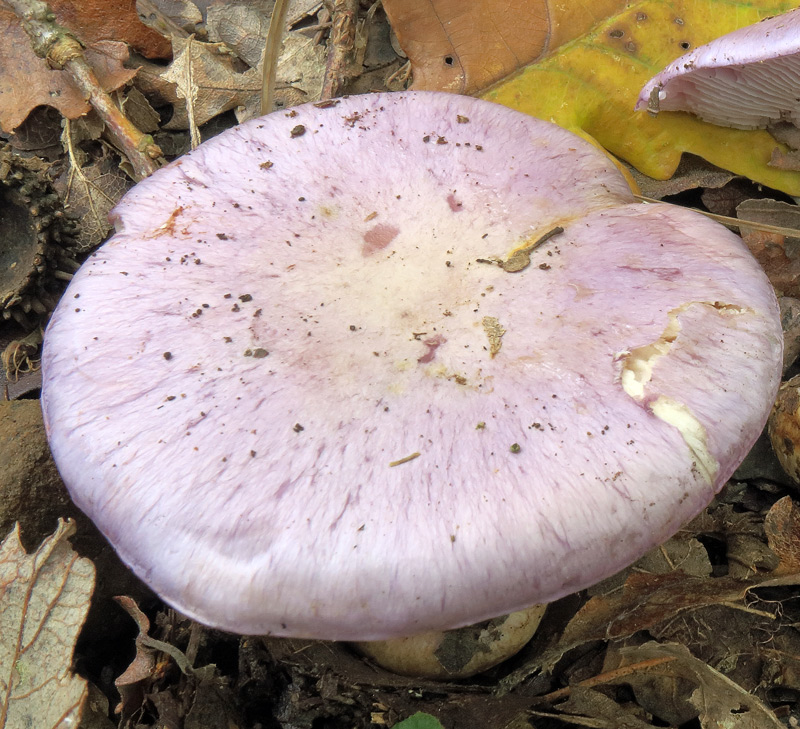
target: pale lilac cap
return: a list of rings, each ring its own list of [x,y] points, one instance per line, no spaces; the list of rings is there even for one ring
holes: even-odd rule
[[[665,111],[686,110],[713,124],[744,129],[763,128],[774,122],[785,121],[800,125],[800,9],[770,18],[725,35],[678,58],[645,85],[636,104],[636,110]]]
[[[459,626],[564,596],[607,577],[674,533],[708,503],[743,458],[765,423],[780,379],[782,342],[777,303],[766,278],[737,235],[677,206],[637,204],[621,174],[600,150],[553,124],[474,98],[435,93],[363,95],[271,114],[223,133],[136,186],[115,209],[117,232],[78,272],[50,322],[45,339],[43,408],[53,455],[75,501],[98,525],[126,563],[170,604],[203,623],[242,633],[367,640]],[[564,231],[524,252],[556,225]]]

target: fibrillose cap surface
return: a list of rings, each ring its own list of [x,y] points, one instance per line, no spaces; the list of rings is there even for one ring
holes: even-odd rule
[[[678,58],[648,82],[643,88],[636,105],[636,110],[665,111],[689,111],[711,123],[741,129],[765,128],[772,123],[784,121],[800,124],[800,96],[797,91],[800,86],[800,10],[794,10],[727,34]]]
[[[45,342],[43,403],[51,450],[76,503],[93,518],[129,566],[171,605],[204,623],[243,633],[368,640],[459,626],[562,596],[612,574],[670,535],[705,506],[744,456],[765,422],[779,381],[782,343],[777,304],[767,280],[738,237],[683,208],[636,204],[622,176],[600,150],[550,123],[474,98],[414,92],[356,97],[279,112],[225,132],[138,185],[116,208],[118,232],[79,270],[49,325]],[[536,247],[532,245],[556,226],[564,228]]]

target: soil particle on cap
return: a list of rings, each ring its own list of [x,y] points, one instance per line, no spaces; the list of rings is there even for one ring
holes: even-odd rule
[[[415,452],[398,460],[392,461],[389,463],[389,467],[395,467],[402,464],[409,462],[419,457],[422,454],[419,452]]]
[[[495,317],[485,316],[482,320],[482,325],[489,341],[490,349],[490,355],[493,359],[500,350],[502,345],[501,340],[506,330]]]

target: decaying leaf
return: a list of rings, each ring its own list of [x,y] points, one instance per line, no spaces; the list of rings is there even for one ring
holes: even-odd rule
[[[594,641],[603,641],[627,638],[642,630],[658,634],[657,626],[667,625],[683,613],[718,606],[733,610],[748,610],[742,599],[758,586],[800,585],[800,542],[792,528],[800,524],[800,512],[787,497],[774,505],[766,517],[765,530],[769,549],[773,555],[770,570],[755,571],[751,568],[747,570],[748,578],[692,576],[680,570],[660,574],[632,571],[621,589],[614,588],[603,594],[594,595],[570,620],[556,643],[539,654],[530,663],[502,680],[502,691],[509,690],[530,674],[540,670],[549,671],[568,651]],[[754,611],[770,620],[772,616],[762,611]],[[776,564],[775,556],[779,558],[781,564]]]
[[[175,115],[165,127],[169,129],[196,128],[223,112],[245,104],[249,97],[260,94],[261,81],[259,72],[254,67],[244,72],[237,71],[235,58],[227,50],[224,44],[204,43],[191,38],[173,38],[174,61],[162,75],[163,79],[176,85],[178,96],[186,101],[183,109],[180,104],[175,106]]]
[[[485,92],[483,97],[551,121],[594,140],[650,177],[666,180],[675,172],[683,152],[693,153],[716,165],[791,194],[800,194],[800,173],[775,169],[768,165],[777,142],[765,131],[745,131],[716,127],[683,112],[662,113],[655,118],[646,113],[632,111],[640,89],[648,79],[681,54],[730,31],[797,7],[797,0],[755,0],[745,6],[729,4],[721,0],[677,0],[668,4],[658,0],[642,0],[630,4],[543,59]]]
[[[102,40],[113,40],[125,43],[145,57],[162,59],[169,58],[171,49],[169,40],[142,23],[136,10],[136,0],[116,0],[112,4],[106,0],[49,0],[48,5],[55,15],[57,21],[75,34],[83,44],[88,46]]]
[[[221,113],[234,108],[238,122],[260,115],[261,99],[261,59],[270,15],[260,3],[229,5],[221,3],[209,6],[206,28],[211,42],[205,43],[192,39],[173,39],[175,60],[166,71],[155,77],[152,68],[145,68],[139,76],[147,88],[174,106],[174,115],[164,127],[168,129],[184,129],[199,126]],[[282,49],[278,61],[275,94],[279,106],[286,107],[318,100],[321,93],[326,54],[324,45],[298,31],[285,33],[282,39]],[[308,2],[292,5],[295,11]]]
[[[759,699],[704,662],[696,658],[682,645],[650,643],[640,646],[619,650],[625,664],[634,664],[667,659],[648,669],[649,673],[689,682],[694,688],[689,694],[689,701],[695,708],[702,729],[778,729],[784,726],[770,709]],[[627,677],[620,682],[631,683]]]
[[[660,200],[665,197],[678,194],[692,189],[702,189],[704,195],[709,192],[713,192],[727,185],[736,176],[729,172],[706,162],[702,159],[691,154],[685,154],[672,177],[666,180],[656,180],[641,173],[633,167],[629,168],[633,178],[637,185],[641,194],[646,197]],[[720,212],[715,209],[710,212]]]
[[[742,225],[740,231],[745,242],[764,269],[779,295],[796,297],[800,296],[800,237],[795,238]],[[738,217],[744,220],[789,228],[800,229],[800,207],[785,202],[767,199],[760,200],[748,200],[740,204],[736,210]]]
[[[14,13],[0,6],[0,116],[0,128],[10,132],[23,122],[32,109],[40,105],[47,105],[56,108],[67,118],[74,119],[86,113],[90,108],[84,97],[74,84],[66,71],[55,70],[33,52],[29,38],[20,25]],[[106,40],[85,49],[83,54],[94,70],[102,87],[107,91],[111,91],[125,84],[136,74],[135,70],[122,67],[128,59],[128,49],[124,43]]]
[[[631,702],[624,706],[598,691],[582,686],[573,687],[567,700],[559,704],[556,712],[532,711],[533,716],[554,717],[578,726],[588,726],[594,729],[652,729],[653,725],[638,715],[644,714],[642,709]]]
[[[484,0],[480,2],[465,2],[461,0],[384,0],[383,4],[399,42],[411,61],[414,77],[414,88],[465,93],[473,93],[547,54],[627,5],[623,0],[596,0],[592,2],[557,2],[553,0]]]
[[[20,542],[19,527],[15,528],[0,545],[0,688],[0,728],[34,727],[38,729],[77,726],[87,694],[86,681],[71,672],[73,647],[87,614],[94,581],[94,567],[89,560],[78,556],[72,549],[67,539],[74,530],[73,522],[60,522],[56,532],[45,540],[35,553],[27,555]]]
[[[133,183],[120,169],[118,165],[110,155],[106,155],[82,167],[72,157],[66,170],[56,182],[55,186],[61,195],[65,211],[72,216],[80,219],[81,224],[75,236],[78,251],[83,253],[93,249],[104,241],[112,227],[108,218],[109,212]]]
[[[795,505],[790,497],[786,496],[779,500],[768,512],[764,524],[765,532],[770,548],[780,558],[780,563],[772,574],[776,577],[786,575],[789,579],[800,571],[800,509]]]
[[[207,11],[206,28],[210,42],[224,43],[252,68],[260,64],[269,24],[270,17],[262,3],[222,3],[210,5]]]

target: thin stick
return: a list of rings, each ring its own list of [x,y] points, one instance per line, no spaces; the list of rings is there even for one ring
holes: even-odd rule
[[[193,78],[193,69],[194,65],[192,45],[194,41],[194,35],[190,35],[187,39],[186,43],[185,52],[187,59],[185,80],[186,92],[186,97],[185,102],[190,135],[190,141],[191,149],[196,149],[202,142],[200,133],[195,120],[195,101],[197,97],[197,88],[194,83]]]
[[[340,94],[346,82],[352,75],[352,65],[355,52],[357,29],[358,0],[334,0],[332,20],[332,28],[329,43],[329,50],[321,96],[322,100],[333,98]]]
[[[639,200],[646,203],[658,203],[672,205],[697,212],[730,228],[740,229],[742,227],[753,228],[765,232],[769,232],[796,238],[800,238],[800,229],[772,225],[753,221],[715,214],[695,208],[686,208],[684,206],[635,194],[634,197]]]
[[[274,91],[278,60],[281,48],[281,40],[283,35],[289,0],[276,0],[267,34],[262,62],[262,78],[261,111],[262,115],[272,112],[273,108]]]
[[[666,656],[657,658],[649,659],[628,665],[621,668],[603,673],[579,682],[575,686],[585,687],[589,688],[615,681],[635,673],[646,671],[676,660],[677,656]],[[573,687],[569,686],[535,698],[536,703],[553,703],[569,697]]]
[[[45,2],[41,0],[6,0],[22,22],[22,26],[30,37],[33,49],[38,56],[47,60],[54,68],[67,70],[80,91],[103,120],[111,140],[130,162],[136,175],[140,179],[151,175],[159,166],[156,160],[162,156],[162,152],[150,135],[144,134],[134,126],[114,103],[110,96],[103,90],[93,70],[84,57],[81,44],[73,35],[53,20],[54,16]]]

